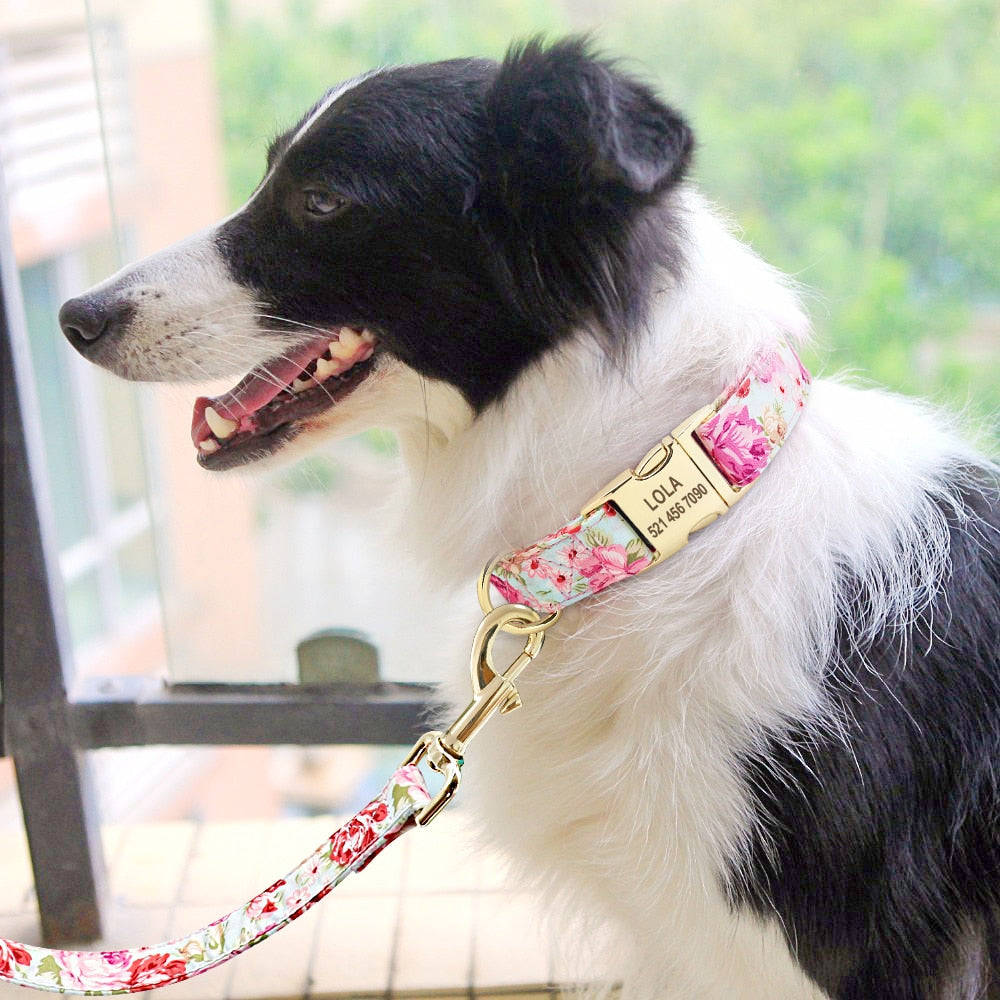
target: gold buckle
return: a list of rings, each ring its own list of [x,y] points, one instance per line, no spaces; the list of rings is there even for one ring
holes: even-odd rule
[[[449,802],[459,787],[462,766],[468,743],[495,713],[505,714],[522,706],[515,682],[522,670],[541,652],[546,630],[558,616],[546,616],[525,605],[509,604],[489,611],[481,622],[474,639],[470,665],[474,698],[448,730],[428,732],[419,739],[403,763],[410,766],[426,759],[429,767],[444,777],[444,786],[416,815],[417,825],[427,826]],[[506,670],[499,671],[493,661],[493,642],[502,630],[525,636],[524,648]]]
[[[658,564],[684,547],[692,533],[706,527],[727,511],[747,489],[732,486],[711,460],[694,436],[695,430],[715,411],[711,405],[691,416],[645,455],[635,468],[622,473],[589,501],[582,512],[585,516],[608,502],[631,524],[653,554],[648,567]]]

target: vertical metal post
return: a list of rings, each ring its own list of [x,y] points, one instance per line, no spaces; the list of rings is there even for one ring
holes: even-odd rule
[[[12,249],[3,178],[0,173],[0,372],[3,400],[3,591],[4,607],[2,681],[4,750],[13,758],[35,880],[43,938],[48,944],[90,941],[101,936],[100,903],[105,881],[96,805],[87,760],[73,745],[67,710],[67,687],[72,674],[61,584],[54,559],[52,522],[45,482],[38,412],[27,354],[27,339],[17,271]]]

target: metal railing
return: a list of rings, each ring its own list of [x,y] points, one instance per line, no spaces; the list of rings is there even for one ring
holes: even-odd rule
[[[423,730],[433,697],[431,687],[417,684],[251,685],[168,685],[155,678],[125,676],[75,678],[53,538],[53,524],[44,475],[38,409],[31,378],[23,310],[3,200],[0,194],[0,321],[2,328],[3,429],[3,583],[4,611],[0,743],[13,762],[34,875],[43,939],[48,944],[78,943],[100,938],[104,872],[97,807],[86,752],[101,748],[172,744],[207,745],[314,744],[411,744]],[[350,640],[344,640],[344,656],[350,656]]]

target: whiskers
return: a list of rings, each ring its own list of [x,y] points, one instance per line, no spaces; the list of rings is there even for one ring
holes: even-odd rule
[[[339,328],[327,327],[278,315],[267,310],[267,303],[255,300],[240,303],[226,302],[200,312],[196,320],[185,329],[171,333],[172,349],[176,350],[178,340],[184,341],[182,361],[208,381],[229,375],[249,374],[279,389],[290,388],[290,382],[296,379],[310,379],[332,402],[335,397],[330,388],[303,364],[296,354],[304,346],[319,341],[332,342],[337,340]],[[298,364],[301,370],[292,380],[275,374],[274,366],[281,362]]]
[[[298,343],[306,343],[319,337],[335,340],[341,324],[336,327],[319,325],[274,314],[266,311],[267,303],[254,301],[240,304],[226,303],[203,312],[200,317],[200,322],[211,321],[211,324],[243,321],[251,325],[264,321],[264,325],[254,327],[254,334],[275,335],[289,338]],[[304,336],[307,332],[317,337]],[[271,326],[265,324],[276,324]]]

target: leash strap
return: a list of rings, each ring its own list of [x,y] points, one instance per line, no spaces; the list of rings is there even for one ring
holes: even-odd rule
[[[483,607],[511,604],[525,605],[544,613],[553,613],[619,581],[642,572],[681,549],[690,535],[719,517],[757,480],[777,454],[805,406],[812,379],[791,346],[781,343],[756,355],[742,376],[725,390],[711,406],[693,416],[647,454],[637,466],[611,483],[585,507],[582,515],[527,548],[495,560],[480,583]]]
[[[222,964],[264,940],[303,914],[349,875],[366,867],[386,846],[411,827],[431,798],[416,766],[404,766],[397,770],[376,798],[340,828],[297,867],[242,906],[194,933],[165,943],[128,950],[106,951],[74,951],[52,950],[0,939],[0,980],[54,993],[109,995],[144,991],[187,980]]]

